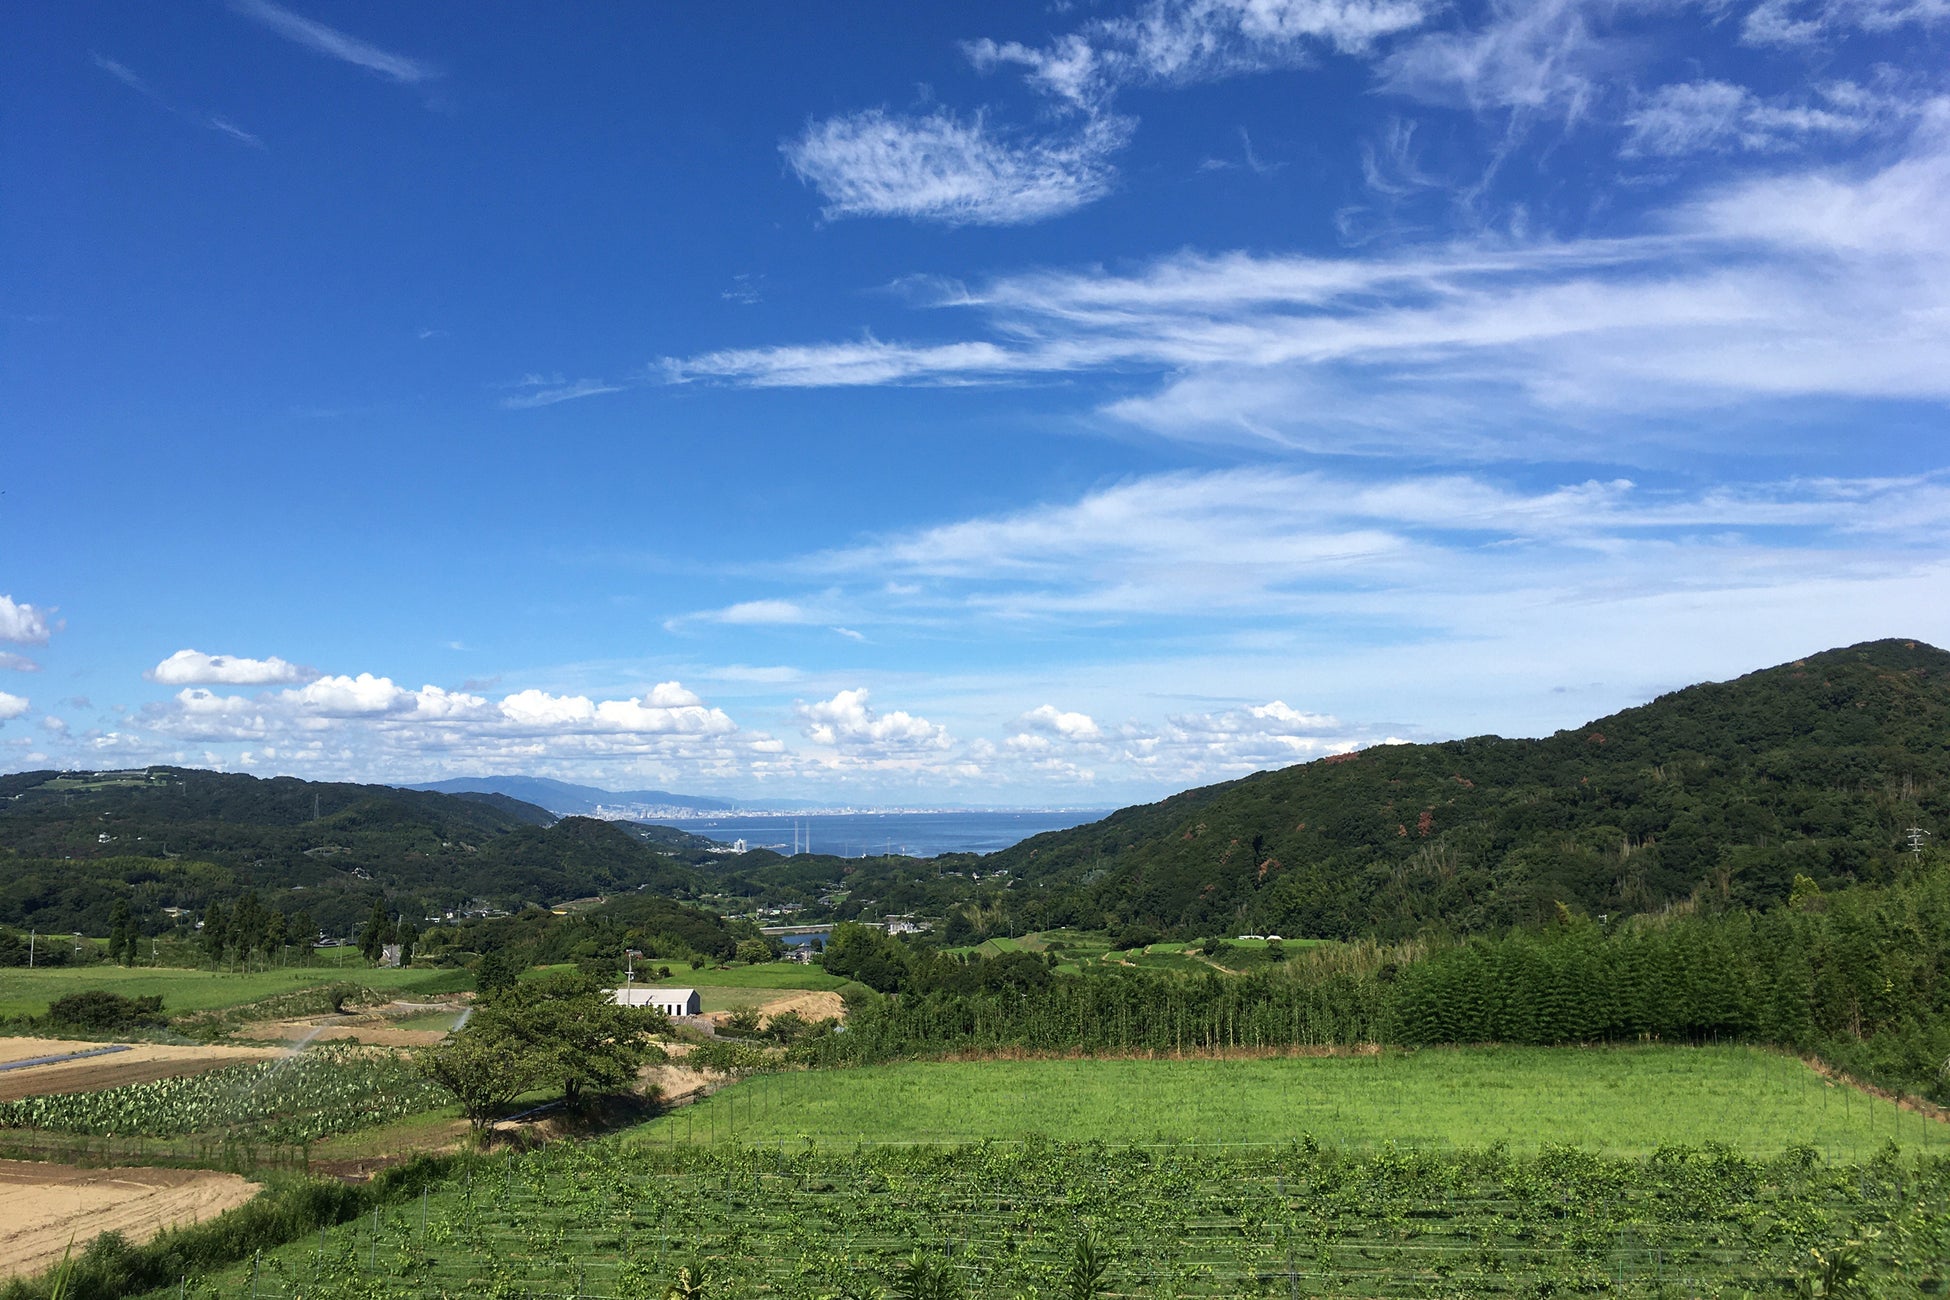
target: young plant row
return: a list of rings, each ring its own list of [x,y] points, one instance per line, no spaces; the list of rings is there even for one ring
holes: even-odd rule
[[[1804,1148],[1761,1162],[1722,1148],[1667,1148],[1644,1160],[1610,1160],[1568,1147],[1521,1159],[1500,1151],[1437,1154],[1388,1151],[1358,1156],[1301,1145],[1265,1152],[1145,1151],[1074,1145],[923,1147],[842,1154],[781,1148],[657,1149],[607,1141],[469,1162],[424,1196],[267,1254],[253,1274],[234,1269],[200,1280],[203,1295],[313,1298],[452,1294],[611,1297],[658,1295],[683,1278],[693,1297],[1008,1296],[1070,1294],[1085,1242],[1097,1265],[1093,1294],[1415,1296],[1594,1294],[1730,1296],[1808,1283],[1827,1261],[1842,1260],[1882,1297],[1936,1294],[1950,1255],[1950,1164],[1887,1152],[1861,1165],[1827,1166]]]

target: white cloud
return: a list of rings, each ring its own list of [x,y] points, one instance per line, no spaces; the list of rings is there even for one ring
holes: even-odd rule
[[[20,717],[27,713],[32,705],[28,698],[0,691],[0,722]]]
[[[1097,722],[1086,713],[1058,710],[1055,706],[1044,704],[1023,715],[1018,724],[1029,731],[1058,736],[1068,740],[1088,740],[1097,738],[1102,734]]]
[[[1541,449],[1562,460],[1615,454],[1621,438],[1646,437],[1645,415],[1813,396],[1944,401],[1950,392],[1950,224],[1950,100],[1917,109],[1905,149],[1880,168],[1805,169],[1726,183],[1652,218],[1649,232],[1628,238],[1551,241],[1478,240],[1425,246],[1375,258],[1180,254],[1119,275],[1097,270],[1028,274],[937,290],[936,307],[964,314],[985,337],[925,345],[872,341],[717,352],[665,365],[674,378],[772,386],[997,382],[1026,375],[1152,372],[1164,387],[1112,402],[1105,412],[1166,436],[1334,451],[1531,455]]]
[[[1108,193],[1113,174],[1107,160],[1128,141],[1128,124],[1117,118],[1093,117],[1074,129],[1052,137],[1011,140],[997,135],[980,112],[967,121],[944,109],[922,116],[895,116],[877,108],[811,123],[803,134],[783,147],[794,173],[821,192],[827,218],[895,216],[950,224],[1009,225],[1038,221],[1071,211]]]
[[[41,665],[37,662],[24,656],[10,652],[0,652],[0,670],[6,670],[24,672],[37,672],[41,670]]]
[[[794,602],[773,599],[736,603],[707,616],[714,621],[735,625],[798,624],[810,621],[805,610]]]
[[[1818,88],[1822,104],[1765,102],[1744,87],[1721,81],[1707,80],[1662,86],[1624,119],[1629,131],[1622,151],[1628,155],[1678,155],[1714,151],[1769,151],[1799,145],[1811,139],[1851,140],[1885,123],[1899,105],[1847,82]]]
[[[844,749],[902,753],[918,750],[945,750],[952,742],[945,728],[900,710],[881,715],[870,707],[867,688],[841,690],[832,699],[799,705],[797,711],[804,725],[804,734],[817,745]]]
[[[589,397],[623,391],[623,385],[611,384],[598,379],[582,379],[567,383],[558,376],[545,380],[538,376],[530,375],[517,383],[514,387],[528,389],[503,398],[501,404],[504,409],[534,409]]]
[[[1119,88],[1129,85],[1180,85],[1305,64],[1323,47],[1354,54],[1367,52],[1377,40],[1419,26],[1436,6],[1419,0],[1147,0],[1133,15],[1094,21],[1042,48],[983,39],[968,44],[969,59],[980,69],[1012,64],[1026,67],[1031,84],[1076,106],[1094,108],[1109,100]]]
[[[46,644],[59,624],[51,622],[52,608],[40,608],[28,603],[17,603],[9,595],[0,595],[0,641],[33,645]]]
[[[314,52],[364,69],[399,84],[414,85],[431,79],[438,74],[431,65],[381,48],[330,26],[304,17],[268,0],[230,0],[233,11]]]
[[[63,737],[69,735],[70,727],[66,720],[56,715],[45,715],[40,720],[40,728],[52,736]]]
[[[1524,491],[1468,474],[1367,479],[1267,469],[1152,476],[1103,488],[1071,501],[900,534],[801,561],[807,569],[878,585],[896,577],[913,584],[913,595],[885,597],[887,616],[928,614],[1108,626],[1159,619],[1181,628],[1189,621],[1233,620],[1246,627],[1309,627],[1320,621],[1449,635],[1465,622],[1475,636],[1479,609],[1602,602],[1639,594],[1767,588],[1858,574],[1879,555],[1896,569],[1921,562],[1950,521],[1950,484],[1939,478],[1794,481],[1692,492],[1644,489],[1627,480],[1595,481]]]
[[[1907,26],[1928,27],[1950,20],[1950,0],[1765,0],[1750,10],[1742,25],[1742,39],[1754,45],[1818,45],[1837,33],[1853,30],[1876,33],[1889,32]]]
[[[149,680],[164,685],[214,684],[239,685],[261,685],[295,683],[311,680],[317,676],[313,671],[276,657],[254,659],[236,656],[211,655],[192,649],[176,651],[143,675]]]
[[[1486,21],[1476,30],[1430,32],[1405,41],[1383,59],[1377,71],[1382,90],[1439,105],[1465,107],[1478,112],[1517,109],[1575,120],[1585,113],[1607,75],[1621,70],[1624,48],[1593,31],[1593,19],[1602,11],[1585,0],[1492,0]]]

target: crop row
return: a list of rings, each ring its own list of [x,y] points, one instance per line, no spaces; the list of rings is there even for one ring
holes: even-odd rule
[[[222,1131],[272,1142],[297,1143],[431,1109],[445,1103],[447,1096],[396,1055],[348,1044],[325,1044],[277,1061],[237,1065],[200,1074],[88,1092],[34,1097],[0,1104],[0,1126],[110,1137],[166,1137]]]
[[[864,1150],[850,1155],[790,1148],[651,1148],[606,1141],[463,1165],[460,1176],[419,1201],[267,1256],[257,1283],[262,1296],[357,1297],[383,1278],[389,1294],[657,1295],[680,1267],[702,1259],[713,1297],[865,1295],[896,1276],[916,1250],[948,1268],[954,1294],[1006,1296],[1053,1289],[1086,1235],[1104,1249],[1113,1293],[1164,1296],[1290,1294],[1363,1296],[1538,1295],[1573,1290],[1602,1295],[1737,1294],[1807,1277],[1819,1252],[1853,1251],[1887,1296],[1934,1294],[1950,1251],[1950,1163],[1889,1152],[1863,1165],[1826,1166],[1805,1149],[1762,1163],[1723,1149],[1666,1149],[1645,1160],[1612,1160],[1569,1148],[1520,1159],[1501,1153],[1345,1153],[1304,1148],[1226,1153],[1052,1145]],[[232,1295],[240,1277],[205,1279]]]

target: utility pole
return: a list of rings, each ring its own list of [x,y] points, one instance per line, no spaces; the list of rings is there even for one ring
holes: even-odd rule
[[[1919,827],[1911,826],[1906,832],[1910,851],[1914,855],[1919,857],[1924,847],[1924,840],[1932,836],[1930,832]]]

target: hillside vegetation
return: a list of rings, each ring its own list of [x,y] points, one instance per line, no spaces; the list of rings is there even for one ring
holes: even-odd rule
[[[160,767],[125,773],[30,772],[0,777],[0,925],[105,934],[115,902],[125,900],[146,932],[154,933],[163,906],[200,910],[251,888],[304,892],[303,906],[322,926],[344,933],[364,918],[376,897],[408,903],[410,912],[463,906],[473,900],[504,908],[641,889],[671,897],[693,896],[705,879],[620,825],[579,817],[559,819],[539,808],[498,795],[468,796]]]
[[[991,931],[1152,926],[1173,933],[1275,932],[1290,937],[1405,936],[1434,927],[1479,932],[1550,920],[1559,904],[1596,916],[1649,911],[1698,894],[1725,906],[1765,907],[1787,900],[1797,875],[1824,887],[1892,879],[1904,855],[1907,827],[1936,828],[1950,809],[1950,654],[1919,642],[1887,640],[1836,650],[1722,683],[1698,685],[1541,740],[1483,737],[1433,744],[1382,746],[1188,792],[1078,828],[1036,837],[985,860],[1017,878]]]

